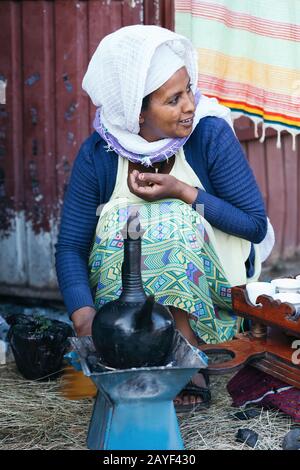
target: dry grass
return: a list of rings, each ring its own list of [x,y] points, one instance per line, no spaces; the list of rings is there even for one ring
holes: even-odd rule
[[[56,450],[69,449],[73,450],[86,449],[86,439],[88,426],[92,411],[93,399],[86,399],[75,401],[70,401],[63,398],[59,390],[59,381],[48,383],[42,383],[24,380],[16,371],[14,364],[7,366],[0,366],[0,449],[35,449]],[[179,418],[182,435],[187,449],[249,449],[249,447],[235,441],[235,435],[238,429],[244,427],[251,428],[259,434],[259,439],[256,449],[280,449],[283,437],[290,430],[291,420],[287,415],[274,411],[262,411],[260,417],[245,421],[236,421],[230,417],[237,410],[230,407],[231,400],[226,391],[226,383],[229,377],[224,376],[212,379],[212,385],[213,402],[210,409],[193,415],[185,416]]]
[[[87,429],[92,410],[93,400],[89,399],[78,401],[70,401],[63,398],[59,391],[59,381],[44,383],[32,381],[27,381],[18,374],[14,366],[10,365],[9,367],[0,366],[0,449],[18,449],[33,450],[42,449],[47,450],[86,449],[85,441],[87,433]]]
[[[249,446],[235,441],[235,436],[239,428],[248,428],[258,433],[259,438],[254,449],[265,450],[280,450],[284,435],[291,429],[292,420],[290,417],[276,410],[261,410],[260,415],[249,420],[243,421],[234,419],[232,415],[240,409],[231,407],[231,399],[226,389],[226,385],[231,376],[215,376],[211,378],[212,403],[209,409],[196,414],[180,418],[180,425],[183,438],[187,449],[216,450],[252,450]]]

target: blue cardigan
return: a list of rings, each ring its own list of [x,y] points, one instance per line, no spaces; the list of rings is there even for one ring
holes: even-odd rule
[[[253,243],[259,243],[265,237],[267,229],[267,220],[263,200],[252,171],[243,153],[241,146],[229,125],[222,118],[206,117],[200,121],[184,146],[185,158],[199,178],[206,191],[199,190],[195,204],[204,204],[204,216],[211,225],[225,232],[245,239]],[[56,267],[59,284],[69,315],[79,308],[94,305],[92,294],[89,285],[88,258],[98,219],[96,212],[98,205],[108,202],[115,186],[118,162],[118,157],[114,152],[105,150],[106,144],[96,131],[82,145],[74,163],[70,180],[64,201],[60,230],[56,247]],[[254,260],[254,252],[253,247],[248,261],[250,270]]]

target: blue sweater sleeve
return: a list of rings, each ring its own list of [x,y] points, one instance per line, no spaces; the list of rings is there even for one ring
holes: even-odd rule
[[[93,298],[89,284],[88,278],[88,261],[90,249],[98,219],[96,215],[97,208],[100,203],[100,192],[94,163],[90,149],[90,145],[86,141],[82,146],[74,163],[63,206],[60,230],[56,247],[56,267],[58,282],[70,317],[75,310],[85,306],[94,306]]]
[[[245,157],[241,146],[230,126],[223,119],[215,118],[209,118],[210,123],[205,129],[206,136],[201,136],[205,143],[205,154],[208,176],[214,194],[199,189],[197,197],[194,203],[194,207],[198,204],[202,204],[204,208],[204,216],[210,224],[226,233],[243,238],[253,243],[260,243],[267,233],[267,219],[263,199],[252,171]]]

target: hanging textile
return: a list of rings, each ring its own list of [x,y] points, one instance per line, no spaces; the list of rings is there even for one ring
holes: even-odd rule
[[[233,119],[245,115],[254,122],[256,138],[257,136],[257,124],[262,123],[262,131],[261,142],[265,137],[265,128],[270,127],[278,131],[277,147],[280,147],[280,134],[284,129],[293,135],[293,148],[295,149],[296,134],[300,134],[300,0],[214,0],[175,0],[175,28],[176,32],[189,38],[197,49],[199,56],[199,77],[198,86],[205,95],[217,98],[220,103],[230,107]]]

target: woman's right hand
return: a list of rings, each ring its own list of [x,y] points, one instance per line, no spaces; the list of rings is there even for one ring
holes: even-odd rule
[[[134,169],[128,176],[128,186],[131,192],[136,195],[149,202],[153,202],[165,198],[172,198],[179,199],[188,204],[192,204],[195,200],[198,193],[197,189],[181,181],[169,174],[159,174],[146,172],[142,173]]]
[[[93,320],[96,314],[95,308],[88,306],[79,309],[73,312],[71,319],[74,325],[75,330],[77,334],[77,336],[90,336],[92,333],[91,329]]]

